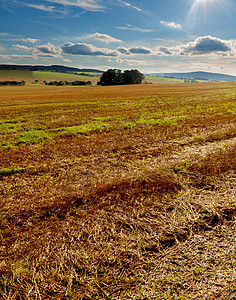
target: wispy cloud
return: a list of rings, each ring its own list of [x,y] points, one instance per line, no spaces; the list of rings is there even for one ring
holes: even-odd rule
[[[33,43],[33,44],[40,41],[39,39],[27,38],[23,38],[22,41],[27,42]]]
[[[125,26],[121,27],[115,27],[115,28],[123,30],[130,30],[135,31],[142,32],[146,33],[144,32],[153,32],[153,30],[149,29],[145,29],[137,27],[133,25],[126,23],[124,24],[127,26],[123,27]]]
[[[64,62],[68,62],[71,63],[72,61],[68,59],[63,59]]]
[[[161,24],[172,29],[177,29],[181,30],[183,28],[182,25],[179,24],[174,22],[160,21]]]
[[[87,37],[92,39],[101,41],[106,43],[119,42],[119,43],[122,42],[121,40],[114,38],[106,34],[102,34],[97,32],[96,33],[88,35]]]
[[[14,59],[18,60],[16,59],[29,58],[37,58],[32,55],[24,55],[10,54],[11,55],[5,54],[0,54],[0,59],[9,60]]]
[[[140,12],[143,11],[138,7],[133,5],[127,2],[120,0],[119,2],[126,6],[134,9]]]
[[[154,60],[140,60],[130,59],[126,59],[119,58],[117,59],[117,63],[118,63],[122,65],[129,66],[135,66],[133,65],[142,66],[150,66],[159,65],[159,62],[158,62]]]
[[[0,32],[0,37],[5,37],[9,35],[9,34],[4,32]]]
[[[50,12],[54,12],[56,10],[55,6],[48,6],[41,4],[31,4],[25,3],[26,6],[40,10]]]
[[[104,9],[104,6],[100,4],[100,0],[47,0],[48,2],[68,6],[80,7],[81,8],[88,11],[98,11]]]

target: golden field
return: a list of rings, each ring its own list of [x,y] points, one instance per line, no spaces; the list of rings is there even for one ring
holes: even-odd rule
[[[52,87],[46,86],[0,87],[0,280],[0,299],[109,299],[118,300],[180,299],[236,299],[236,223],[236,83],[205,83],[119,86],[107,87],[96,86],[88,87]]]

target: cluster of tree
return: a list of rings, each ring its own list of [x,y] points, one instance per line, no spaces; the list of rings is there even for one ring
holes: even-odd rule
[[[107,71],[103,73],[98,84],[99,85],[107,86],[110,85],[114,85],[133,84],[141,84],[145,77],[142,73],[135,69],[136,70],[125,70],[123,73],[121,70],[117,69],[108,69]]]
[[[46,85],[48,85],[53,86],[51,85],[60,86],[68,85],[75,86],[90,85],[92,84],[91,81],[72,81],[74,82],[66,81],[52,81],[48,82],[44,81],[45,86]]]
[[[24,81],[19,81],[21,82],[15,81],[0,81],[0,86],[23,86],[27,83]]]

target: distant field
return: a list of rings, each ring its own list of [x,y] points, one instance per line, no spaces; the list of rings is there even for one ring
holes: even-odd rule
[[[85,79],[89,80],[94,78],[91,76],[84,76],[73,74],[64,73],[54,72],[49,72],[37,71],[33,71],[33,77],[37,79],[49,78],[54,79],[79,79],[77,80]]]
[[[13,78],[34,78],[33,73],[32,71],[28,71],[12,70],[0,70],[0,77],[4,77],[8,78],[6,77]]]
[[[93,73],[87,72],[88,76],[72,74],[55,72],[32,71],[7,70],[0,70],[0,79],[1,77],[10,78],[24,78],[44,80],[45,79],[49,80],[52,79],[62,79],[60,80],[72,79],[83,80],[98,81],[101,75],[100,73]],[[161,77],[151,76],[145,76],[145,80],[151,82],[155,83],[158,82],[169,82],[167,83],[175,82],[182,82],[183,84],[184,80],[182,79],[178,79]],[[89,75],[93,75],[94,76],[89,76]]]
[[[93,72],[95,73],[91,72],[77,72],[76,71],[77,75],[81,75],[81,74],[85,73],[87,77],[88,76],[90,75],[93,76],[100,76],[103,74],[99,72],[100,73]]]
[[[236,300],[236,250],[235,246],[236,228],[236,83],[200,83],[196,84],[170,83],[102,87],[104,86],[82,87],[32,85],[16,87],[0,87],[0,299],[19,300],[27,299],[32,300],[97,300]]]
[[[184,79],[172,78],[165,77],[151,76],[145,76],[145,80],[149,82],[156,83],[184,83],[185,80]],[[201,83],[205,83],[209,81],[205,80],[196,80],[196,82]],[[191,80],[190,78],[189,80]]]
[[[86,76],[73,74],[54,72],[34,71],[30,71],[10,70],[0,70],[0,78],[13,79],[13,78],[22,79],[38,79],[42,81],[45,80],[71,80],[80,80],[96,82],[99,80],[99,75],[98,73],[94,73],[95,76]],[[92,75],[93,73],[88,73],[88,75]]]
[[[154,81],[163,82],[167,82],[171,83],[169,82],[176,83],[174,82],[183,83],[184,81],[184,79],[170,78],[165,77],[149,76],[145,76],[145,80],[147,81],[151,81],[156,82]]]

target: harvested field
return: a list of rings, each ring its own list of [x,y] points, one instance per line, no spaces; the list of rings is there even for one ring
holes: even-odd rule
[[[0,88],[0,299],[84,299],[142,300],[153,299],[236,299],[236,83],[209,83],[187,84],[176,84],[99,87],[65,87],[33,86]]]

